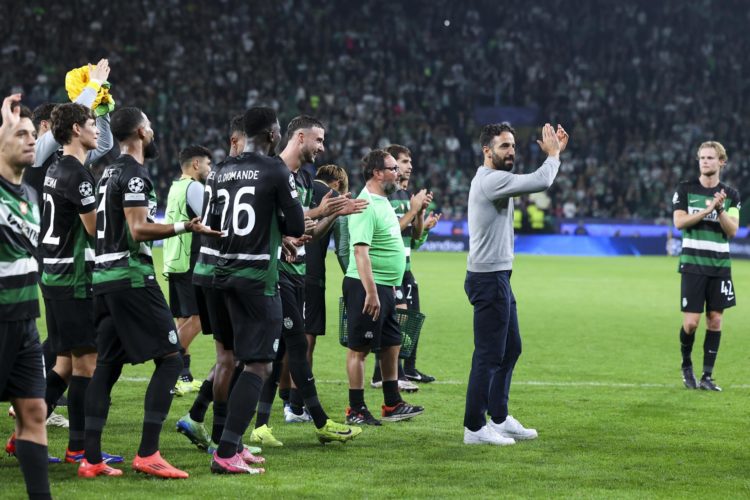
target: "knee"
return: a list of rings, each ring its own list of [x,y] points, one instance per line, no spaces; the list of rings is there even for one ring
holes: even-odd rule
[[[686,318],[683,322],[683,328],[688,335],[694,335],[699,325],[699,320],[692,318]]]
[[[709,312],[706,319],[707,321],[707,329],[713,331],[720,331],[722,326],[722,314],[714,312]]]
[[[31,399],[23,402],[23,403],[15,405],[17,412],[19,426],[21,430],[42,427],[44,427],[46,423],[47,405],[43,399]]]

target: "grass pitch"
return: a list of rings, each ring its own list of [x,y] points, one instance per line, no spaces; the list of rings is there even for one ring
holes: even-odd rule
[[[539,429],[539,439],[509,447],[469,446],[462,445],[464,396],[472,349],[471,309],[463,291],[466,254],[417,253],[413,262],[427,319],[420,344],[418,367],[439,379],[406,400],[427,407],[424,415],[409,422],[387,423],[381,428],[367,427],[358,439],[346,445],[318,445],[311,424],[284,424],[278,398],[270,424],[285,447],[264,450],[268,468],[264,476],[242,477],[213,476],[209,471],[209,458],[174,430],[175,421],[189,410],[193,397],[175,398],[162,437],[162,454],[192,475],[187,481],[161,481],[137,475],[128,468],[139,442],[143,397],[153,364],[127,367],[113,393],[113,402],[102,448],[127,457],[124,477],[78,480],[74,465],[51,465],[52,494],[57,498],[179,498],[296,497],[389,498],[445,497],[698,498],[750,496],[748,473],[747,416],[750,411],[750,340],[747,336],[750,262],[736,261],[732,267],[740,306],[727,311],[715,376],[724,393],[691,392],[682,387],[679,366],[679,277],[675,258],[578,258],[518,256],[511,282],[518,301],[524,351],[516,370],[510,403],[511,413],[524,424]],[[314,368],[321,400],[329,414],[340,421],[348,401],[343,348],[338,345],[336,317],[341,275],[333,259],[329,259],[328,334],[319,340]],[[0,459],[0,498],[22,498],[26,491],[15,458]],[[212,365],[213,342],[199,336],[191,347],[193,373],[201,378]],[[67,437],[64,429],[50,428],[50,453],[63,455]],[[371,409],[380,408],[382,393],[368,387],[365,395]],[[703,323],[692,356],[697,367],[702,363]],[[0,417],[0,434],[9,436],[13,425],[11,419]]]

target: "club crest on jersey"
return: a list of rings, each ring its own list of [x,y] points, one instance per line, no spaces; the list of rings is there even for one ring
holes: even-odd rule
[[[87,181],[83,181],[85,182],[80,183],[78,187],[79,192],[81,196],[86,197],[91,196],[93,193],[93,187],[91,183]]]
[[[28,205],[26,202],[22,201],[19,204],[19,208],[22,215],[26,215],[28,212]]]
[[[285,329],[290,330],[293,326],[293,320],[289,317],[285,317],[283,321],[283,325]]]
[[[171,330],[168,335],[168,339],[171,344],[176,345],[177,343],[177,335],[175,331],[176,330]]]
[[[288,181],[291,189],[296,189],[296,183],[293,174],[290,173]]]
[[[131,192],[135,193],[139,193],[143,191],[145,185],[143,179],[136,177],[132,177],[128,182],[128,188]]]
[[[398,289],[395,294],[395,295],[398,300],[402,300],[403,298],[403,294],[402,290]]]

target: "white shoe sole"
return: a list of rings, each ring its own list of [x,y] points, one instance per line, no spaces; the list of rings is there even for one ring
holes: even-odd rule
[[[500,435],[507,438],[513,439],[516,441],[532,440],[537,438],[539,434],[527,435],[521,435],[502,432]]]
[[[492,441],[473,438],[469,439],[465,437],[463,441],[465,445],[484,445],[505,446],[509,446],[515,444],[515,440],[511,439],[506,441],[498,442]]]

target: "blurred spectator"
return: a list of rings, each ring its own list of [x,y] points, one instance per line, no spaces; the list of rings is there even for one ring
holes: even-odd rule
[[[537,111],[535,124],[561,122],[572,135],[558,179],[550,191],[551,204],[546,213],[580,217],[671,218],[669,199],[678,181],[694,172],[695,148],[704,140],[717,139],[727,146],[730,160],[722,179],[747,194],[750,160],[743,118],[750,115],[746,89],[750,66],[743,63],[750,41],[745,32],[750,16],[750,3],[740,0],[602,2],[581,0],[572,11],[564,0],[455,3],[448,0],[426,2],[281,0],[276,2],[149,0],[98,2],[94,0],[41,1],[9,2],[0,21],[2,38],[0,88],[6,94],[19,88],[31,106],[47,101],[65,101],[63,79],[67,70],[108,56],[117,76],[112,84],[119,105],[141,106],[156,124],[162,157],[150,165],[162,201],[177,166],[177,152],[190,143],[205,144],[219,160],[226,154],[229,118],[251,105],[266,104],[278,110],[283,123],[299,113],[311,113],[327,124],[326,153],[318,161],[347,166],[355,192],[362,184],[359,160],[369,148],[397,141],[411,148],[415,165],[414,188],[431,188],[445,218],[465,218],[469,179],[479,163],[475,111],[479,107],[514,107]],[[541,162],[533,128],[514,122],[519,133],[518,172],[530,171]]]

